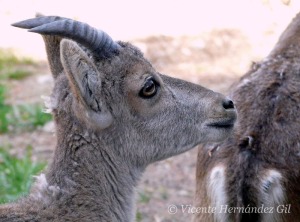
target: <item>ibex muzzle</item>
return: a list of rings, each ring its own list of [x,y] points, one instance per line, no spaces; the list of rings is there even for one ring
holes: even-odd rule
[[[0,211],[0,218],[30,218],[30,214],[37,221],[46,221],[50,217],[51,221],[74,221],[79,218],[83,221],[133,221],[134,188],[146,166],[152,162],[170,157],[188,150],[200,143],[224,140],[232,131],[237,116],[233,103],[222,95],[195,84],[163,75],[157,72],[137,48],[128,43],[114,41],[105,33],[80,22],[56,16],[34,18],[13,25],[42,34],[45,42],[50,67],[55,81],[55,85],[51,98],[57,133],[57,145],[53,161],[47,171],[43,186],[36,185],[39,189],[32,192],[28,198],[19,203],[9,206],[7,211]],[[56,194],[50,195],[48,190],[55,190]],[[56,215],[63,215],[59,220]]]

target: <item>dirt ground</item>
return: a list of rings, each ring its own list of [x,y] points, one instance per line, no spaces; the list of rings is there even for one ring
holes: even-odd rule
[[[184,79],[207,87],[219,92],[227,94],[230,87],[247,69],[253,60],[257,59],[257,55],[253,55],[251,45],[243,34],[237,30],[217,30],[199,35],[195,36],[183,36],[179,37],[157,36],[134,40],[133,43],[142,49],[146,56],[161,73]],[[159,162],[153,164],[148,167],[137,189],[137,211],[142,222],[154,221],[157,222],[180,221],[191,221],[192,215],[187,213],[183,213],[179,211],[175,214],[170,214],[167,208],[171,205],[175,205],[180,209],[181,205],[192,205],[193,201],[195,182],[195,171],[197,152],[196,147],[193,150],[172,158]],[[21,103],[42,102],[42,95],[46,96],[50,94],[53,83],[46,62],[41,62],[37,65],[35,74],[22,81],[11,81],[10,86],[9,103]],[[48,160],[52,154],[55,146],[55,137],[52,121],[45,126],[33,132],[27,132],[19,134],[0,135],[0,141],[4,144],[12,144],[14,153],[22,155],[24,148],[28,145],[32,145],[34,149],[34,158],[39,159]]]

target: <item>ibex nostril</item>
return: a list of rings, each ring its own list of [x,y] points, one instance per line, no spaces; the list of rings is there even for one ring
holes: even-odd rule
[[[225,110],[230,109],[234,109],[235,108],[234,105],[233,101],[228,99],[226,99],[225,101],[224,99],[222,106],[223,104],[224,109],[227,109]]]

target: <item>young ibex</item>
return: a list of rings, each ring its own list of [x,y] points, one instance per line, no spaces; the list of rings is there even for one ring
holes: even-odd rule
[[[135,221],[134,204],[135,187],[144,170],[150,163],[182,153],[203,142],[221,141],[230,135],[236,118],[236,113],[232,101],[219,94],[197,85],[159,74],[143,56],[141,52],[129,43],[115,42],[105,33],[86,24],[61,17],[50,16],[26,20],[13,25],[43,35],[50,65],[55,84],[51,98],[51,108],[56,124],[57,144],[53,160],[46,173],[38,177],[29,196],[17,202],[0,207],[0,221],[78,221],[82,222],[87,221]]]
[[[300,84],[300,14],[298,14],[281,36],[276,46],[265,60],[258,64],[254,64],[252,68],[241,80],[233,92],[233,96],[239,116],[239,123],[236,132],[225,141],[216,145],[208,154],[203,147],[199,150],[197,165],[197,176],[196,207],[198,211],[195,217],[195,221],[208,222],[300,222],[300,216]],[[208,207],[211,207],[210,212],[206,211]]]

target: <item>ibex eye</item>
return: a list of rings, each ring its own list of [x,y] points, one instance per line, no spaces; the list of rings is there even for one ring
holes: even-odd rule
[[[153,77],[151,77],[147,79],[144,85],[139,94],[141,97],[146,98],[150,98],[154,96],[157,92],[158,86],[158,84]]]

